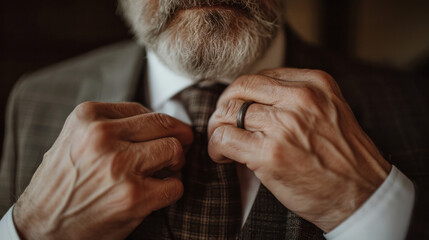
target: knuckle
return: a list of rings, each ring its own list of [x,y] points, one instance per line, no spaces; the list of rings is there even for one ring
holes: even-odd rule
[[[310,70],[309,72],[313,78],[317,79],[318,80],[324,82],[329,83],[333,80],[332,79],[331,75],[326,72],[322,70]]]
[[[128,104],[137,110],[142,113],[147,113],[151,111],[139,103],[137,102],[129,102]]]
[[[259,71],[259,75],[262,75],[272,79],[273,78],[278,79],[282,79],[283,77],[283,73],[277,69],[266,69],[268,70],[264,70],[260,72]]]
[[[320,89],[309,85],[304,86],[294,87],[289,90],[292,98],[293,98],[292,102],[294,103],[293,107],[295,111],[302,114],[305,113],[310,113],[315,115],[313,116],[319,116],[325,114],[326,109],[329,105],[330,98],[335,95],[328,94]]]
[[[228,100],[220,109],[220,115],[223,117],[228,118],[226,119],[234,118],[239,109],[241,105],[241,101],[233,100]]]
[[[295,89],[296,98],[299,102],[301,104],[305,107],[309,107],[314,105],[318,102],[317,95],[313,89],[309,87],[300,87]]]
[[[165,143],[167,147],[167,149],[169,149],[173,155],[174,156],[179,156],[183,154],[183,150],[182,146],[180,142],[177,138],[171,137],[165,139]]]
[[[316,88],[305,87],[298,90],[297,93],[298,106],[299,113],[310,113],[315,114],[315,116],[323,115],[328,105],[327,102],[330,94],[327,95],[326,93]],[[293,119],[297,120],[301,119],[299,115],[293,114],[292,117]]]
[[[43,154],[43,159],[48,159],[51,155],[52,149],[49,149],[48,151]]]
[[[248,83],[249,79],[252,76],[250,75],[243,75],[239,77],[233,82],[233,84],[231,85],[238,86],[247,86],[246,84]]]
[[[171,178],[168,180],[170,184],[166,184],[162,192],[162,197],[164,201],[168,204],[169,204],[177,200],[182,196],[184,192],[184,188],[182,182],[178,179],[175,178]]]
[[[98,107],[100,103],[91,101],[89,101],[81,103],[77,106],[76,106],[73,112],[77,119],[82,120],[92,120],[96,118],[97,116],[97,107]]]
[[[321,70],[311,70],[310,73],[311,75],[324,90],[330,92],[334,89],[331,88],[336,85],[335,81],[334,81],[332,76],[326,72]]]
[[[160,113],[157,113],[153,114],[154,121],[163,129],[168,131],[174,128],[175,128],[175,122],[172,117],[169,116],[165,114]]]
[[[232,85],[235,90],[239,92],[245,91],[254,87],[255,83],[257,83],[259,78],[262,76],[258,75],[243,75],[236,79]]]
[[[97,148],[103,149],[104,148],[108,146],[113,134],[112,133],[112,129],[113,129],[110,123],[106,122],[95,122],[91,124],[89,128],[88,133],[90,137],[90,143]]]

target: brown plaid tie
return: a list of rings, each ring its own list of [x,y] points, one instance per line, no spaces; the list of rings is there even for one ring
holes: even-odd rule
[[[241,218],[241,202],[239,184],[236,173],[235,164],[218,164],[213,162],[208,155],[207,150],[208,139],[207,138],[207,127],[208,121],[215,109],[217,101],[225,86],[220,84],[216,84],[208,87],[201,87],[197,85],[192,86],[184,90],[180,95],[183,102],[193,123],[194,137],[194,143],[192,147],[186,155],[186,165],[183,172],[183,180],[185,188],[184,196],[174,205],[167,209],[168,225],[173,239],[236,239],[240,230]]]
[[[194,139],[193,145],[186,155],[186,163],[182,172],[182,178],[185,189],[184,195],[178,202],[169,207],[152,213],[140,224],[127,239],[172,239],[176,240],[183,239],[238,239],[241,223],[241,200],[239,184],[236,172],[235,164],[218,164],[212,161],[208,155],[207,148],[208,143],[207,134],[207,127],[208,121],[215,109],[217,101],[226,85],[216,84],[208,87],[201,87],[197,85],[191,86],[180,93],[180,97],[193,123]]]

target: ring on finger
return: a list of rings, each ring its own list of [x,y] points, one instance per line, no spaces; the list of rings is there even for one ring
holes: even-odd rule
[[[245,101],[240,108],[238,112],[236,120],[237,128],[245,129],[245,116],[248,109],[251,104],[256,103],[253,101]]]

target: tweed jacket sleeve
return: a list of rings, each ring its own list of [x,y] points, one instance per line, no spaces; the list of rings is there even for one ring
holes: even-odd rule
[[[416,195],[413,213],[408,234],[408,239],[422,239],[429,238],[429,142],[427,138],[429,134],[429,104],[428,100],[429,80],[415,74],[363,63],[317,47],[311,46],[300,40],[292,30],[288,29],[287,65],[302,68],[322,69],[332,75],[337,82],[345,98],[351,107],[356,118],[363,129],[376,145],[387,161],[393,164],[415,184]]]
[[[10,203],[15,202],[17,197],[13,194],[6,194],[12,192],[12,189],[15,189],[15,185],[16,161],[12,161],[16,158],[17,153],[16,152],[16,129],[15,125],[16,121],[16,116],[15,109],[17,108],[17,104],[14,96],[16,96],[20,90],[20,86],[23,81],[19,81],[15,86],[13,90],[10,95],[7,107],[6,114],[5,135],[3,149],[3,154],[1,158],[0,167],[0,187],[1,191],[0,198],[0,215],[2,215],[6,212],[9,207]]]
[[[33,174],[42,160],[44,154],[52,145],[59,134],[67,117],[79,103],[86,101],[97,101],[110,102],[131,101],[134,97],[138,80],[142,71],[144,55],[144,51],[133,42],[123,42],[103,48],[41,70],[23,77],[16,85],[10,95],[7,109],[6,130],[3,152],[0,164],[0,215],[4,215],[9,208],[20,196],[30,181]]]

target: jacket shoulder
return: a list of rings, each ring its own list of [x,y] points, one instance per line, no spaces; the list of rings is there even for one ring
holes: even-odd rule
[[[77,88],[85,82],[91,81],[95,82],[94,84],[103,80],[105,70],[113,67],[117,67],[128,62],[130,58],[136,58],[137,56],[142,50],[137,44],[131,41],[126,41],[102,47],[84,54],[78,56],[44,68],[28,74],[26,74],[21,78],[16,86],[17,90],[15,93],[19,95],[22,94],[31,94],[31,92],[56,93],[55,88],[60,88],[69,92],[73,89]]]

